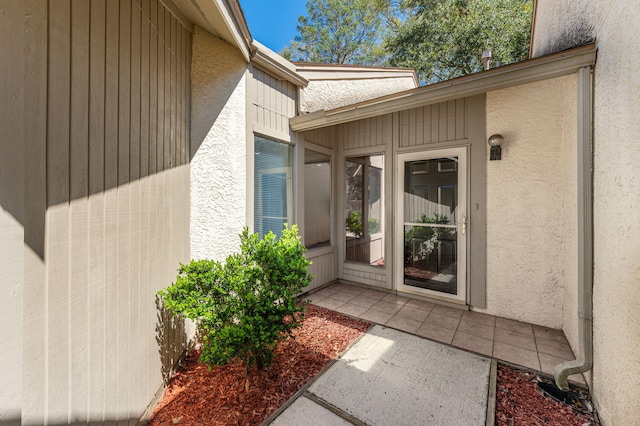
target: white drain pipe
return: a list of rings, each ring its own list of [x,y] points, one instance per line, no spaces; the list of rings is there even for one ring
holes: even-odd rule
[[[578,281],[579,355],[577,359],[559,364],[555,368],[554,374],[556,385],[563,390],[569,390],[567,377],[573,374],[583,373],[591,369],[593,364],[593,164],[592,141],[592,93],[591,66],[579,68],[577,78],[577,130],[578,166],[577,170],[578,196],[578,228]]]

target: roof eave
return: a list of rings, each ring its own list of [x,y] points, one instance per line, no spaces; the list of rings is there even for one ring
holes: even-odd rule
[[[260,43],[254,40],[252,44],[254,55],[250,61],[269,72],[279,79],[285,80],[297,86],[305,87],[308,85],[309,81],[298,73],[295,66],[290,62]]]
[[[190,22],[195,25],[237,47],[241,52],[247,62],[250,61],[252,53],[252,37],[249,30],[242,10],[237,0],[160,0],[169,4],[173,2]]]
[[[327,111],[319,111],[309,114],[296,116],[289,120],[292,131],[303,131],[316,129],[422,106],[480,94],[487,92],[575,73],[581,67],[594,65],[596,57],[596,47],[594,43],[584,46],[480,72],[418,88]]]

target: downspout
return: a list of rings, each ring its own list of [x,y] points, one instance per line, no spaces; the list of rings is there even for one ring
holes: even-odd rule
[[[573,374],[583,373],[591,369],[593,364],[593,164],[592,141],[592,96],[591,65],[578,69],[577,82],[577,148],[578,163],[577,167],[578,201],[578,298],[578,319],[579,357],[575,360],[565,362],[556,366],[554,373],[556,385],[562,390],[569,390],[567,377]]]

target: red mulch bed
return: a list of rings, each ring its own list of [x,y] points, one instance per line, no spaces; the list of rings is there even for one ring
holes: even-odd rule
[[[288,339],[278,344],[273,364],[266,373],[252,372],[250,391],[244,392],[244,366],[238,362],[209,370],[206,365],[198,361],[199,352],[195,351],[188,355],[181,369],[176,373],[152,416],[150,425],[201,425],[259,425],[316,375],[332,360],[336,359],[350,344],[370,327],[369,323],[313,305],[308,305],[303,325],[294,331],[295,339]],[[536,391],[536,374],[499,364],[497,374],[495,425],[581,426],[585,424],[599,425],[596,416],[582,414],[565,405],[542,396]]]
[[[251,385],[248,392],[244,391],[244,366],[238,362],[209,370],[206,365],[198,361],[199,352],[190,353],[180,370],[175,374],[162,399],[154,411],[150,425],[188,424],[227,425],[259,425],[316,375],[332,360],[336,359],[350,344],[370,327],[370,323],[313,305],[308,304],[303,325],[294,331],[295,339],[287,339],[277,344],[275,360],[266,373],[262,374],[254,370],[251,376]]]
[[[581,426],[587,424],[600,425],[594,414],[583,414],[566,405],[543,396],[537,390],[535,373],[509,367],[498,363],[496,393],[496,409],[495,413],[496,425],[503,426],[519,425],[560,426]]]

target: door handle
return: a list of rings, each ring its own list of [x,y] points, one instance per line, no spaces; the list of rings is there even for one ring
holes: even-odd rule
[[[461,231],[462,235],[466,235],[467,229],[467,220],[466,216],[463,216],[461,219]]]

